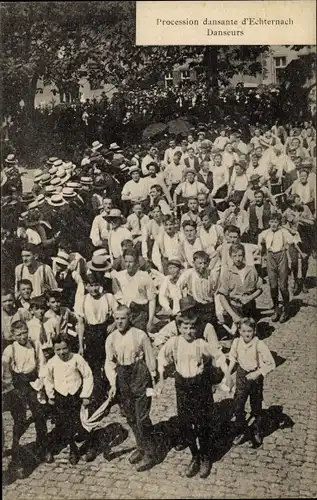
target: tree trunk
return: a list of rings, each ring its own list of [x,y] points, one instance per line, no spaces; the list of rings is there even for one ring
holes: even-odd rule
[[[218,97],[219,92],[218,69],[218,50],[219,50],[217,46],[207,46],[205,50],[203,63],[205,68],[206,74],[206,78],[207,94],[211,101],[216,101]]]

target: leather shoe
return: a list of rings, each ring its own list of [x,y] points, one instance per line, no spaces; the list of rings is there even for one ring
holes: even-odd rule
[[[294,284],[293,293],[294,296],[296,296],[300,294],[301,290],[301,288],[299,280],[296,280]]]
[[[143,458],[144,456],[144,452],[138,449],[137,449],[133,451],[129,458],[129,462],[132,464],[136,464],[140,462]]]
[[[79,454],[78,449],[71,448],[70,450],[69,459],[69,463],[72,465],[76,465],[79,461]]]
[[[246,434],[244,433],[240,433],[242,434],[238,434],[233,441],[233,445],[236,446],[241,444],[246,441]]]
[[[263,441],[262,437],[258,431],[254,431],[252,438],[253,443],[253,447],[256,448],[260,447],[261,446]]]
[[[303,281],[302,292],[305,294],[309,293],[309,290],[306,284],[305,285],[305,281],[304,283]]]
[[[207,478],[209,475],[211,471],[212,465],[210,459],[207,457],[202,457],[201,460],[201,462],[199,474],[201,478]]]
[[[286,323],[284,322],[288,321],[289,317],[289,314],[284,310],[281,315],[279,321],[281,323]]]
[[[187,448],[188,444],[184,442],[182,442],[178,443],[175,447],[175,450],[179,452],[182,451]]]
[[[138,472],[142,472],[150,469],[155,465],[155,461],[154,458],[150,457],[145,455],[136,468],[136,469]]]
[[[280,316],[280,310],[279,308],[275,308],[274,312],[271,318],[272,323],[273,322],[277,322],[279,320]]]
[[[95,460],[97,456],[97,452],[95,448],[89,448],[86,453],[85,457],[85,461],[87,462],[91,462]]]
[[[54,461],[54,457],[52,453],[53,452],[48,451],[45,455],[45,462],[48,463],[53,463]]]
[[[195,476],[199,472],[200,466],[200,459],[198,456],[194,456],[196,457],[193,457],[190,463],[187,468],[185,473],[186,477],[190,478]]]

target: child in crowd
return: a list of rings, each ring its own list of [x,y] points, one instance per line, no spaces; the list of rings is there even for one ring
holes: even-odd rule
[[[209,256],[213,260],[213,264],[216,257],[215,254],[215,250],[222,244],[223,240],[223,229],[221,225],[217,224],[213,221],[212,212],[211,208],[200,212],[200,216],[202,223],[198,229],[198,233],[203,249]],[[213,265],[212,263],[211,267],[212,269]]]
[[[186,268],[193,267],[194,262],[193,260],[193,256],[196,251],[202,250],[202,244],[200,239],[197,235],[197,226],[195,222],[191,221],[185,221],[182,225],[183,230],[185,238],[181,241],[180,246],[180,258],[184,264]]]
[[[133,239],[134,246],[138,249],[139,253],[141,251],[141,247],[142,235],[144,231],[146,226],[148,225],[150,220],[148,216],[144,214],[143,204],[139,202],[134,202],[132,205],[132,209],[133,213],[132,213],[127,217],[127,221],[126,225],[127,229],[131,232]]]
[[[186,269],[181,276],[178,283],[182,296],[190,295],[197,303],[200,317],[204,317],[207,321],[212,322],[215,320],[214,313],[214,296],[216,289],[216,282],[208,267],[210,260],[208,254],[201,250],[195,252],[193,256],[193,268]]]
[[[75,435],[81,427],[80,424],[80,405],[87,406],[93,390],[93,377],[92,372],[88,364],[80,354],[71,352],[67,337],[63,334],[59,334],[53,339],[54,355],[48,362],[45,369],[44,384],[49,404],[54,406],[55,414],[55,428],[53,432],[53,436],[50,440],[46,456],[46,461],[51,464],[54,460],[54,454],[58,440],[69,444],[69,462],[73,465],[77,464],[79,460],[79,452],[75,442]]]
[[[78,329],[79,339],[79,353],[84,356],[92,371],[94,378],[94,389],[92,397],[96,403],[103,403],[106,387],[102,369],[105,361],[106,354],[104,348],[106,336],[114,329],[113,316],[118,306],[117,302],[112,293],[103,293],[102,280],[100,276],[93,272],[86,279],[85,287],[88,293],[82,297],[81,303],[78,307],[77,313],[82,319],[84,323],[84,329]]]
[[[172,259],[180,257],[180,244],[181,240],[180,235],[177,229],[175,217],[171,216],[164,216],[163,221],[164,231],[159,235],[157,241],[154,243],[152,255],[152,260],[158,269],[160,271],[166,274],[167,270],[167,262]]]
[[[185,221],[193,221],[198,227],[201,223],[201,219],[198,208],[198,203],[197,198],[188,198],[187,203],[188,211],[182,215],[181,220],[181,227]]]
[[[224,269],[218,293],[220,296],[220,301],[224,310],[231,318],[234,323],[238,323],[243,316],[250,315],[255,316],[256,310],[255,300],[262,292],[262,280],[258,275],[254,266],[247,266],[245,262],[245,247],[241,244],[232,244],[229,250],[229,254],[233,262],[233,265]]]
[[[45,296],[39,296],[37,297],[33,297],[30,301],[30,311],[32,315],[32,319],[27,322],[28,329],[29,333],[29,337],[31,341],[39,343],[41,347],[44,357],[46,361],[52,357],[53,355],[52,336],[51,332],[47,330],[46,325],[45,313],[47,309],[47,305]]]
[[[30,280],[24,279],[20,281],[18,289],[17,308],[22,308],[26,310],[29,310],[30,306],[30,298],[32,294],[33,290],[32,282]]]
[[[176,368],[175,377],[175,384],[177,403],[177,411],[181,438],[183,446],[178,446],[179,451],[188,445],[192,455],[192,459],[186,470],[186,477],[193,477],[200,471],[200,477],[205,478],[209,475],[211,469],[210,452],[210,434],[211,430],[210,419],[213,406],[213,394],[211,388],[210,365],[207,361],[211,361],[226,373],[227,366],[224,355],[211,347],[203,338],[197,338],[198,330],[198,320],[189,320],[181,317],[177,319],[180,336],[174,336],[167,341],[160,351],[158,357],[158,369],[160,376],[160,390],[162,390],[164,382],[164,371],[169,364],[174,363]]]
[[[11,323],[11,329],[13,342],[5,348],[2,355],[3,377],[3,384],[12,390],[9,407],[13,420],[13,435],[11,452],[12,460],[11,465],[18,477],[24,477],[25,471],[21,459],[19,445],[20,440],[26,429],[26,412],[28,406],[35,421],[36,439],[36,454],[40,459],[44,458],[47,448],[47,430],[45,414],[42,406],[38,400],[38,395],[43,386],[42,376],[45,360],[39,342],[32,342],[29,338],[27,325],[24,321],[18,320]]]
[[[183,265],[178,259],[174,259],[167,262],[167,275],[164,280],[160,288],[159,293],[159,304],[167,314],[171,316],[177,314],[179,311],[179,302],[182,296],[179,285],[179,281],[181,274],[183,270]]]
[[[225,378],[225,384],[231,387],[231,373],[237,363],[236,382],[236,386],[233,404],[232,414],[235,418],[234,428],[236,436],[234,442],[235,445],[241,444],[248,436],[248,427],[245,416],[245,407],[248,397],[250,397],[251,413],[252,417],[255,417],[252,439],[256,447],[262,444],[263,437],[261,434],[261,419],[263,395],[263,378],[275,368],[275,362],[269,350],[263,341],[258,338],[256,334],[256,323],[254,319],[250,318],[242,318],[239,323],[239,338],[234,339],[230,350],[229,357],[230,363]]]
[[[265,249],[267,261],[267,271],[271,296],[273,303],[274,312],[272,318],[273,323],[279,320],[282,324],[287,321],[289,317],[289,294],[288,285],[289,269],[287,253],[290,246],[294,242],[293,237],[289,231],[281,226],[282,219],[282,215],[276,212],[271,214],[269,223],[270,228],[260,233],[258,240],[258,245],[261,252]],[[283,310],[281,314],[279,307],[279,291],[280,289],[283,301]]]
[[[118,387],[122,406],[129,424],[135,437],[137,449],[132,454],[129,459],[131,464],[137,464],[136,471],[141,472],[154,466],[156,461],[156,446],[153,433],[153,426],[150,418],[151,400],[146,393],[147,389],[153,387],[156,374],[156,362],[150,341],[145,332],[136,328],[131,325],[130,311],[128,307],[122,305],[117,310],[115,314],[116,329],[108,336],[105,347],[107,354],[105,365],[105,372],[110,384],[110,397],[114,397]]]
[[[79,348],[78,335],[82,333],[84,329],[83,319],[72,311],[67,307],[61,306],[61,292],[58,290],[51,290],[46,293],[48,311],[45,314],[45,329],[52,339],[61,333],[68,339],[68,343],[72,352],[78,352]]]

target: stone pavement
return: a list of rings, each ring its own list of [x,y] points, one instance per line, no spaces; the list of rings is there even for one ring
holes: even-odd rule
[[[273,414],[272,406],[279,405],[295,425],[280,429],[278,425],[268,426],[263,446],[255,451],[247,443],[233,449],[221,436],[214,446],[214,462],[211,474],[206,480],[198,478],[187,479],[184,474],[185,465],[190,461],[189,451],[177,452],[172,448],[162,462],[149,471],[137,473],[127,460],[128,454],[134,445],[130,433],[126,439],[122,427],[128,428],[117,407],[113,407],[106,419],[108,423],[106,443],[112,440],[111,452],[106,452],[107,460],[103,455],[102,450],[94,462],[87,464],[82,458],[76,467],[67,463],[67,451],[63,450],[52,464],[39,464],[27,478],[4,486],[4,500],[41,499],[114,499],[199,498],[317,498],[317,482],[316,447],[317,341],[315,321],[317,303],[315,289],[311,288],[309,295],[301,295],[295,300],[294,307],[301,305],[300,311],[286,324],[276,326],[275,331],[266,318],[267,343],[277,360],[278,368],[265,380],[264,407],[268,416]],[[171,429],[175,412],[175,394],[172,379],[167,379],[165,392],[153,402],[152,416],[159,439],[166,435],[166,429]],[[4,413],[4,423],[6,448],[10,448],[11,430],[11,419],[9,413]],[[226,393],[216,392],[218,412],[224,411],[230,401]],[[23,439],[23,445],[34,440],[34,424],[31,424]],[[260,306],[270,308],[266,291],[260,302]],[[316,263],[312,260],[310,275],[316,274]],[[9,451],[3,460],[5,471],[9,460]]]

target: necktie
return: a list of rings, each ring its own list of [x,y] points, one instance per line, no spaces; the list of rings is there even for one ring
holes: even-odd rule
[[[39,339],[41,344],[46,344],[48,341],[47,335],[43,324],[41,321],[40,332],[40,334]]]

